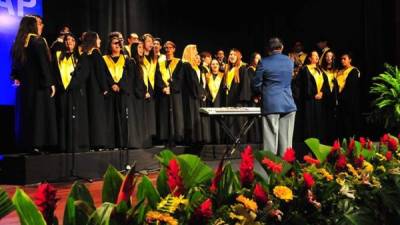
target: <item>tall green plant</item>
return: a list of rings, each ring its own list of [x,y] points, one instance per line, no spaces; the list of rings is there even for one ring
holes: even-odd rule
[[[384,64],[386,71],[371,79],[374,81],[370,89],[370,93],[377,96],[373,103],[375,106],[380,119],[384,119],[384,124],[386,128],[394,125],[399,127],[400,121],[400,72],[397,66],[392,66],[386,63]]]

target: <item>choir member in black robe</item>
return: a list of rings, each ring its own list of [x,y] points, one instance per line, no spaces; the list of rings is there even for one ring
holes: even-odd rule
[[[261,117],[257,117],[255,120],[253,125],[248,132],[248,141],[251,143],[261,143],[262,139],[262,134]],[[252,81],[256,74],[255,72],[258,64],[261,59],[261,55],[260,54],[255,52],[251,55],[250,59],[250,63],[247,69],[248,76],[250,77],[250,81],[251,79]],[[247,107],[260,107],[260,103],[261,96],[257,93],[252,90],[251,99],[248,103]]]
[[[220,67],[219,63],[217,59],[212,59],[211,64],[211,69],[209,73],[207,73],[206,77],[207,85],[206,89],[207,95],[207,107],[221,107],[222,105],[221,93],[223,92],[223,85],[224,73],[219,71]],[[211,117],[210,122],[211,142],[214,144],[222,144],[222,131],[220,125],[218,121]]]
[[[135,128],[136,126],[136,122],[133,103],[131,96],[133,93],[133,85],[131,77],[131,72],[129,70],[133,69],[128,58],[122,53],[123,46],[119,36],[115,31],[109,35],[109,42],[107,52],[107,54],[103,56],[107,69],[106,71],[108,84],[110,91],[107,97],[106,102],[107,111],[109,120],[108,121],[109,136],[113,137],[114,148],[135,148],[140,147],[140,139],[136,137],[139,135]]]
[[[79,62],[79,55],[77,51],[75,37],[71,34],[65,34],[63,42],[65,46],[63,51],[57,51],[53,58],[53,69],[57,87],[56,99],[58,130],[58,145],[61,151],[66,152],[81,152],[89,149],[88,116],[87,107],[86,84],[87,77],[83,76],[87,74],[80,73]]]
[[[325,99],[328,99],[330,94],[329,85],[327,77],[318,66],[319,57],[316,51],[309,52],[307,59],[308,63],[301,70],[298,75],[301,80],[300,83],[300,93],[301,115],[299,119],[303,124],[302,130],[304,140],[305,139],[312,137],[318,138],[322,143],[326,143],[326,108],[324,103]]]
[[[335,55],[332,50],[328,50],[325,54],[321,64],[321,68],[323,72],[327,75],[328,83],[329,81],[330,94],[325,100],[326,109],[327,133],[327,143],[333,143],[334,140],[338,138],[337,127],[337,104],[338,86],[337,82],[336,77],[338,70],[335,64]]]
[[[184,135],[184,125],[182,95],[182,83],[183,77],[182,62],[179,58],[175,58],[174,55],[176,47],[174,43],[168,40],[164,45],[164,49],[166,53],[166,60],[159,59],[158,63],[159,65],[159,73],[157,73],[156,82],[158,97],[158,132],[158,137],[160,140],[165,142],[167,147],[172,147],[177,142],[183,141]]]
[[[339,90],[338,97],[338,123],[340,135],[341,138],[349,138],[357,135],[360,127],[360,103],[359,105],[360,97],[360,72],[357,68],[352,66],[352,57],[350,53],[346,53],[341,56],[341,62],[343,69],[339,71],[336,78],[338,83]]]
[[[251,99],[252,93],[250,76],[248,76],[246,64],[242,62],[242,56],[240,51],[236,49],[231,49],[228,59],[228,63],[226,67],[224,79],[224,86],[223,99],[225,107],[246,107],[248,103]],[[246,122],[246,117],[240,116],[236,117],[228,117],[228,125],[231,126],[233,131],[236,136],[240,131],[240,127]],[[241,138],[241,143],[245,143],[247,140],[246,135]]]
[[[200,87],[200,92],[204,94],[206,97],[206,99],[200,99],[199,102],[200,107],[207,107],[207,91],[206,92],[207,86],[206,76],[210,70],[209,66],[211,59],[211,53],[210,55],[203,58],[208,61],[207,62],[203,60],[202,60],[200,55],[196,55],[196,62],[198,66],[200,73],[199,81]],[[210,118],[207,116],[202,116],[200,117],[201,127],[201,131],[202,141],[201,141],[203,144],[212,142],[211,141],[210,122]],[[196,68],[196,73],[198,73],[197,69]]]
[[[131,53],[132,45],[134,44],[138,44],[139,42],[139,36],[135,33],[130,33],[127,39],[127,45],[124,46],[124,50],[128,55],[131,59],[133,56]]]
[[[59,33],[59,35],[56,40],[52,43],[50,47],[52,55],[53,55],[58,51],[66,50],[65,49],[65,45],[64,41],[66,34],[67,34],[71,33],[70,28],[67,26],[63,26]]]
[[[129,77],[131,81],[133,89],[133,95],[131,95],[131,99],[133,103],[134,109],[134,116],[136,123],[136,127],[129,129],[134,129],[137,133],[137,137],[136,137],[139,141],[139,148],[148,148],[152,146],[152,142],[146,136],[146,132],[147,121],[145,121],[144,105],[146,100],[145,96],[147,92],[147,89],[144,83],[143,76],[143,71],[141,65],[143,64],[144,52],[143,42],[139,41],[139,43],[135,43],[131,45],[131,52],[132,56],[130,66],[133,68],[129,70]]]
[[[144,107],[143,105],[144,112],[143,119],[146,123],[144,133],[145,143],[152,145],[154,137],[156,136],[156,123],[155,92],[154,90],[155,86],[155,79],[156,73],[158,69],[157,67],[158,63],[153,51],[152,52],[153,44],[153,36],[150,34],[144,34],[141,39],[143,43],[144,51],[144,55],[143,60],[141,63],[141,67],[143,75],[143,81],[146,88],[144,98],[145,96]]]
[[[21,21],[12,49],[12,65],[11,78],[14,84],[17,87],[15,113],[15,125],[16,145],[19,150],[27,152],[50,151],[50,148],[57,145],[57,128],[55,99],[53,98],[56,92],[54,79],[51,73],[50,58],[50,51],[44,38],[40,36],[43,29],[42,18],[35,16],[24,16]]]
[[[201,80],[201,71],[199,67],[200,61],[198,56],[197,47],[196,45],[190,44],[185,47],[182,58],[183,64],[183,71],[184,75],[182,92],[184,113],[185,141],[189,144],[199,144],[203,142],[202,134],[203,134],[200,114],[199,110],[201,102],[206,102],[206,94],[200,84]]]
[[[89,118],[89,132],[90,148],[94,150],[100,150],[106,148],[113,148],[111,137],[107,136],[108,127],[107,126],[107,119],[105,101],[106,96],[109,90],[107,83],[105,71],[106,71],[105,64],[99,50],[101,41],[97,33],[89,31],[85,33],[83,37],[82,50],[83,52],[80,58],[80,65],[81,73],[88,77],[86,85],[87,89],[88,112]]]

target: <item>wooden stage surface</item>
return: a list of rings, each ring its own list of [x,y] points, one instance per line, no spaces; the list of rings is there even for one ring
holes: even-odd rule
[[[63,215],[66,202],[66,199],[68,195],[73,182],[67,183],[60,183],[52,184],[57,190],[57,198],[59,198],[56,209],[55,214],[58,219],[60,225],[64,224],[63,223]],[[101,194],[102,189],[103,181],[95,181],[91,183],[84,182],[89,190],[92,196],[95,203],[96,207],[101,205],[101,198],[102,192]],[[11,199],[17,187],[22,189],[33,199],[38,185],[21,186],[9,185],[0,185],[9,195]],[[4,218],[0,220],[0,225],[20,225],[19,219],[17,214],[15,211],[8,215]],[[152,182],[155,183],[157,178],[158,173],[151,173],[148,175]]]

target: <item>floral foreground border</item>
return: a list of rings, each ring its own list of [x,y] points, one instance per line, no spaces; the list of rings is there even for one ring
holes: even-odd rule
[[[335,141],[333,146],[321,145],[317,139],[309,139],[305,142],[311,150],[310,154],[305,156],[301,163],[296,157],[295,150],[289,147],[281,158],[268,151],[253,151],[249,145],[242,153],[239,171],[234,171],[230,163],[221,160],[215,172],[196,156],[185,154],[177,156],[167,149],[156,156],[162,166],[155,186],[147,176],[137,176],[133,168],[125,176],[110,166],[104,176],[104,183],[102,195],[103,204],[96,209],[88,189],[78,181],[72,186],[65,209],[63,224],[67,225],[90,224],[167,224],[171,225],[184,224],[214,224],[218,225],[229,224],[331,224],[394,225],[400,221],[400,151],[397,137],[385,134],[377,144],[366,139]],[[54,210],[56,206],[56,191],[50,184],[41,184],[33,202],[21,189],[17,190],[11,203],[4,191],[0,192],[0,219],[15,208],[22,224],[59,224],[54,216]],[[262,166],[269,176],[262,176],[254,171],[255,158]],[[134,192],[136,199],[133,203]]]

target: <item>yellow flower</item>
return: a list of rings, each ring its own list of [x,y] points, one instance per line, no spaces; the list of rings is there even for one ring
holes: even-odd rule
[[[278,198],[286,201],[287,202],[291,200],[293,200],[293,194],[292,190],[285,186],[276,186],[273,190],[274,195]]]
[[[346,184],[345,183],[346,179],[345,178],[349,175],[345,172],[342,172],[338,174],[336,180],[337,183],[342,186]]]
[[[155,211],[148,211],[146,215],[146,221],[151,223],[155,221],[162,222],[164,222],[169,225],[178,225],[178,221],[169,214],[167,213],[162,213]]]
[[[377,167],[377,170],[381,170],[384,174],[386,172],[386,168],[382,165],[381,165]]]
[[[318,172],[325,177],[327,181],[332,181],[334,177],[324,168],[320,168],[319,170],[318,168]]]
[[[239,202],[243,204],[246,208],[251,210],[255,212],[257,211],[258,207],[256,202],[243,196],[244,195],[240,195],[235,199]]]
[[[362,166],[364,171],[367,173],[372,173],[374,169],[373,165],[368,162],[365,160],[363,162],[363,166]]]
[[[359,174],[358,173],[352,165],[348,163],[349,164],[346,164],[347,167],[350,173],[351,172],[353,175],[353,176],[358,177],[359,177]]]
[[[182,195],[181,195],[178,197],[172,196],[169,194],[159,202],[157,206],[157,210],[170,213],[174,213],[176,210],[181,204],[186,205],[188,204],[188,200],[183,198],[185,197]]]
[[[378,159],[380,161],[386,161],[386,157],[379,153],[376,153],[375,155]]]

